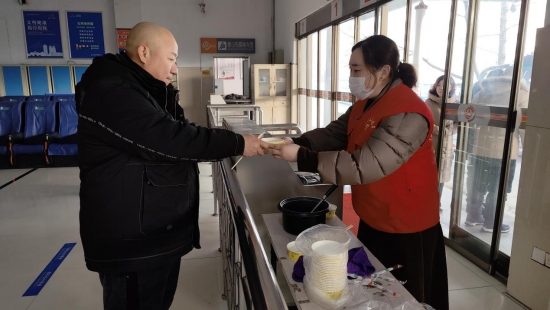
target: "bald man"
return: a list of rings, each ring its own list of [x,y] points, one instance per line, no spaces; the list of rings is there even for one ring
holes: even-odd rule
[[[229,156],[242,155],[246,156],[263,155],[268,144],[250,135],[240,135],[227,130],[202,128],[189,123],[174,120],[165,110],[167,99],[167,88],[177,70],[178,45],[169,30],[155,24],[143,22],[136,25],[129,33],[126,53],[114,55],[110,54],[95,58],[77,86],[76,96],[80,119],[78,127],[79,136],[80,197],[80,229],[86,264],[89,270],[98,272],[103,289],[104,309],[168,309],[172,302],[177,284],[181,257],[195,248],[200,250],[198,221],[199,213],[199,191],[197,162],[219,160]]]

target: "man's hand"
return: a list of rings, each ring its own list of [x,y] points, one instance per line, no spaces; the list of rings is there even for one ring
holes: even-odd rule
[[[269,145],[265,142],[253,135],[243,135],[243,137],[245,141],[245,145],[244,149],[243,156],[248,157],[254,156],[257,155],[262,155],[266,154],[269,147]]]
[[[297,161],[297,157],[298,151],[300,148],[300,146],[295,144],[282,144],[277,145],[270,145],[270,153],[272,153],[275,158],[285,160],[289,162],[295,162]]]

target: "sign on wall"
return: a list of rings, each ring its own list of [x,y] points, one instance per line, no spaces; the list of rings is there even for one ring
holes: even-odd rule
[[[372,0],[359,0],[359,7],[361,8],[365,7],[370,4],[372,3],[370,1]]]
[[[126,44],[129,32],[130,32],[130,29],[117,29],[117,40],[118,52],[120,53],[124,52],[126,48]]]
[[[90,12],[67,12],[67,20],[69,37],[70,53],[70,58],[92,58],[104,55],[105,53],[102,19],[102,13]]]
[[[201,53],[255,53],[255,39],[246,39],[224,38],[200,38],[201,48]]]
[[[331,21],[333,21],[342,17],[343,15],[343,0],[334,0],[331,4]]]
[[[23,11],[23,17],[25,33],[26,47],[27,58],[63,58],[63,54],[61,36],[59,16],[59,12],[55,11]]]
[[[215,79],[221,79],[232,80],[236,79],[236,74],[235,69],[238,68],[238,64],[240,63],[240,59],[230,58],[216,58],[215,61],[216,75]],[[241,78],[240,76],[239,74],[239,78]]]

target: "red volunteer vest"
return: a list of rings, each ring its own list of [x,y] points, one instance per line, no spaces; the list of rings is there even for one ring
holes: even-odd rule
[[[389,116],[409,112],[421,114],[429,121],[430,130],[424,143],[402,166],[389,175],[377,181],[368,184],[352,186],[352,198],[354,210],[363,221],[375,229],[391,233],[412,233],[422,231],[436,225],[439,221],[439,208],[438,177],[436,163],[432,143],[433,117],[429,108],[407,85],[401,84],[385,93],[376,104],[363,114],[367,100],[358,101],[354,104],[348,122],[348,142],[347,151],[351,153],[362,147],[371,137],[374,130]]]

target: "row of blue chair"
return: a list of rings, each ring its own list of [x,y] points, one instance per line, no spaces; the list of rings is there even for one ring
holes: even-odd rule
[[[6,167],[30,167],[57,166],[54,162],[58,159],[71,157],[70,164],[63,160],[59,160],[59,166],[75,165],[78,153],[77,136],[78,117],[75,101],[27,101],[23,102],[7,101],[0,101],[0,157],[4,158],[4,163],[0,165]]]
[[[53,94],[51,95],[43,95],[21,96],[8,96],[0,97],[0,102],[24,102],[45,101],[52,101],[56,102],[63,101],[75,101],[75,94]]]

